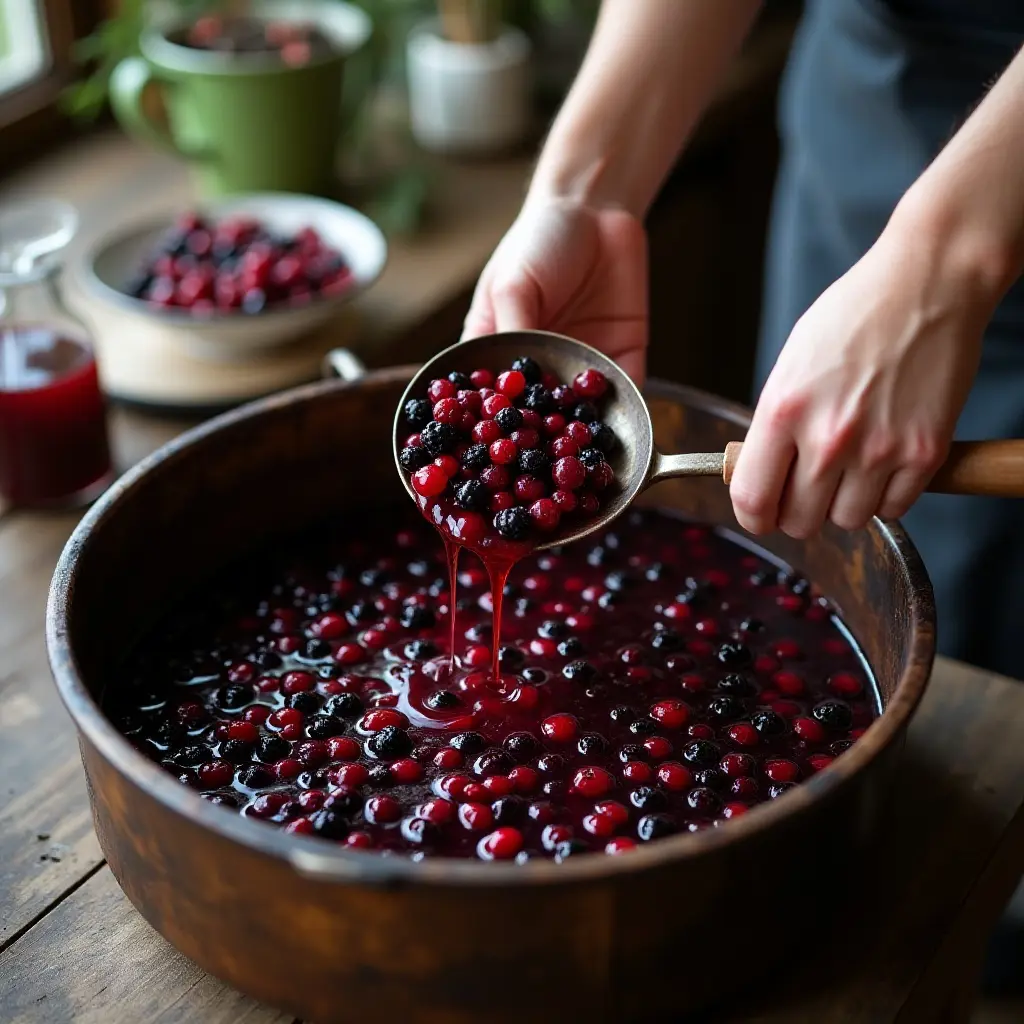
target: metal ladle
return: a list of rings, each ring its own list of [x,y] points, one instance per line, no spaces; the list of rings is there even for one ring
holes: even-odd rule
[[[603,401],[602,420],[614,430],[620,444],[608,458],[616,473],[617,487],[598,515],[558,531],[538,545],[538,550],[580,539],[600,530],[624,511],[649,486],[666,479],[691,476],[720,476],[728,485],[743,443],[728,443],[724,452],[665,455],[655,447],[652,418],[641,392],[617,364],[596,349],[560,334],[538,331],[517,331],[483,336],[451,346],[425,363],[406,388],[396,413],[393,443],[395,461],[404,487],[415,501],[410,479],[397,461],[402,443],[412,429],[403,421],[403,408],[408,399],[425,397],[429,382],[457,370],[467,374],[482,367],[496,371],[509,367],[516,357],[528,356],[567,383],[588,367],[599,370],[610,382],[609,394]],[[954,442],[947,458],[926,489],[930,492],[1024,498],[1024,440]]]

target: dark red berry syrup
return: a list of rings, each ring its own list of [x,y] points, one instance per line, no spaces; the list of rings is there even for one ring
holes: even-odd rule
[[[458,573],[458,626],[453,675],[448,671],[453,611],[447,562],[432,528],[411,508],[389,521],[387,512],[334,524],[321,535],[275,546],[275,556],[232,569],[171,615],[129,656],[125,674],[105,700],[113,719],[136,746],[205,798],[267,823],[355,848],[413,857],[454,856],[523,861],[598,852],[617,854],[663,836],[719,826],[818,772],[855,740],[879,711],[871,674],[827,600],[808,583],[720,533],[657,511],[633,511],[590,541],[525,555],[507,581],[498,678],[491,676],[494,598],[483,565],[469,554]]]
[[[29,325],[0,326],[0,496],[14,504],[30,506],[54,504],[88,494],[94,486],[101,486],[111,471],[105,404],[100,388],[96,364],[89,348],[77,340],[58,335],[47,326]]]

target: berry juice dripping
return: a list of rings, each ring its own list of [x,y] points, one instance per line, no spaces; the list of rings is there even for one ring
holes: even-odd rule
[[[104,701],[113,719],[137,747],[207,799],[288,831],[393,855],[559,860],[588,852],[618,854],[662,836],[724,825],[757,803],[775,798],[825,766],[856,739],[879,711],[872,680],[829,604],[811,585],[720,534],[660,512],[632,512],[592,541],[526,556],[515,566],[504,590],[505,624],[496,679],[491,675],[493,597],[483,565],[464,552],[458,572],[459,601],[454,674],[449,674],[452,615],[448,566],[431,526],[410,506],[404,516],[360,519],[259,561],[260,572],[239,566],[174,613],[129,657],[124,675]]]

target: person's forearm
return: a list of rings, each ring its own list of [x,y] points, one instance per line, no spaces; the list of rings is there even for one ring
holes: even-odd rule
[[[591,45],[575,82],[544,147],[530,189],[530,198],[562,196],[623,208],[642,218],[685,142],[709,102],[725,70],[746,35],[761,4],[759,0],[604,0]]]
[[[1024,270],[1024,50],[1015,59],[949,143],[903,197],[886,229],[911,244],[930,247],[940,252],[943,259],[967,292],[993,308]]]

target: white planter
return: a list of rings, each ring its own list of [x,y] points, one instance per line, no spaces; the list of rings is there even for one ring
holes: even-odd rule
[[[524,33],[506,26],[499,37],[489,44],[457,44],[442,38],[437,22],[429,22],[412,31],[408,40],[407,53],[411,125],[414,137],[422,147],[435,151],[480,154],[508,149],[525,140],[531,125],[530,41]]]

